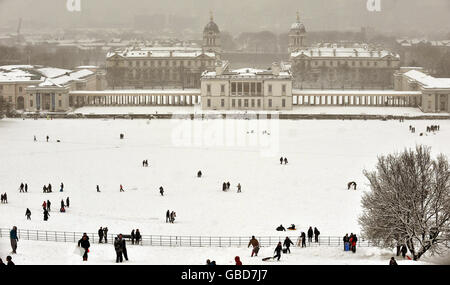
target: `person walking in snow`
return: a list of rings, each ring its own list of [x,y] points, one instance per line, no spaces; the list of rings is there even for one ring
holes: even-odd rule
[[[130,235],[131,239],[132,245],[134,245],[135,237],[135,230],[133,229]]]
[[[49,140],[49,136],[47,134],[46,139],[47,143]]]
[[[43,193],[47,193],[48,191],[47,192],[47,187],[45,184],[43,187]]]
[[[401,253],[403,258],[405,258],[406,257],[407,249],[406,245],[403,245],[401,249]]]
[[[47,208],[47,203],[45,200],[42,205],[44,212]]]
[[[48,213],[47,209],[44,209],[44,214],[43,212],[44,217],[44,221],[47,221],[49,216],[50,216],[49,211]]]
[[[47,211],[50,212],[51,210],[51,203],[48,199],[47,201]]]
[[[160,186],[159,191],[162,197],[163,196],[165,195],[163,195],[164,191],[164,190],[162,186]]]
[[[122,184],[120,184],[120,192],[124,192],[124,190]]]
[[[227,185],[224,181],[222,187],[223,192],[224,191],[228,190],[227,189]]]
[[[34,136],[34,142],[37,142],[37,139],[35,135]]]
[[[284,161],[285,166],[288,162],[287,158],[285,156]]]
[[[237,188],[237,193],[241,193],[241,187],[240,183],[238,183]]]
[[[284,163],[283,162],[283,157],[280,157],[280,164]]]
[[[172,211],[170,214],[170,222],[173,223],[174,223],[175,218],[176,216],[176,212]]]
[[[19,187],[19,193],[24,192],[24,185],[22,182]]]
[[[286,248],[286,254],[287,252],[291,253],[290,249],[290,245],[294,245],[292,241],[291,241],[289,237],[285,237],[287,238],[284,240],[283,246],[287,247]]]
[[[128,261],[128,257],[127,253],[126,242],[122,235],[123,234],[118,235],[120,236],[120,238],[122,245],[123,255],[126,261]]]
[[[227,182],[226,185],[226,189],[229,190],[230,188],[230,184],[231,186],[230,182]]]
[[[52,186],[49,182],[49,184],[47,188],[48,193],[51,193],[52,191]]]
[[[63,198],[61,201],[61,208],[64,208],[65,206]]]
[[[253,247],[251,257],[253,257],[253,255],[258,256],[259,249],[260,249],[258,240],[254,237],[256,236],[252,236],[251,240],[249,242],[248,246],[249,248],[251,244]]]
[[[16,255],[17,243],[19,240],[17,234],[17,227],[15,226],[14,225],[10,232],[10,241],[12,249],[12,253]]]
[[[27,220],[31,220],[31,210],[30,212],[29,208],[27,208],[25,215],[27,218]]]
[[[114,243],[114,247],[116,254],[116,263],[122,263],[123,261],[123,252],[122,241],[120,240],[120,236],[116,237],[115,238]]]
[[[313,234],[313,230],[311,226],[310,226],[308,230],[308,242],[311,243],[312,241]]]
[[[170,222],[170,212],[171,211],[167,210],[166,215],[166,223]]]
[[[70,201],[69,202],[69,197],[67,197],[66,200],[66,207],[69,207]]]
[[[319,238],[320,232],[315,226],[314,230],[314,234],[315,242],[317,243],[319,242]]]
[[[105,243],[109,243],[107,241],[107,238],[108,228],[106,227],[103,228],[104,236]]]
[[[275,255],[273,258],[273,259],[277,258],[277,261],[279,261],[281,257],[282,245],[280,241],[274,251]]]
[[[83,261],[87,261],[88,259],[88,255],[90,244],[88,237],[85,233],[80,240],[78,242],[78,247],[82,247],[84,249],[83,260]]]
[[[197,176],[199,178],[201,178],[202,174],[202,172],[200,171],[198,171]]]
[[[349,248],[349,238],[348,233],[343,237],[344,251],[348,250],[346,249]]]
[[[25,183],[25,193],[27,193],[28,187],[27,183]]]
[[[63,192],[64,186],[63,182],[62,184],[61,182],[60,188],[60,192]]]
[[[306,236],[305,232],[302,232],[301,235],[301,243],[302,241],[301,247],[303,247],[301,248],[306,247]]]
[[[100,192],[99,185],[97,185],[96,188],[97,192]]]
[[[99,241],[99,243],[102,243],[103,239],[104,231],[102,227],[100,227],[98,231]]]

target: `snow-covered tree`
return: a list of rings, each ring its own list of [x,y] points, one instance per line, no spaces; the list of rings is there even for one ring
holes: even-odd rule
[[[371,190],[363,195],[362,200],[363,213],[359,219],[364,236],[380,247],[391,248],[401,244],[406,244],[415,261],[428,251],[439,254],[449,248],[450,216],[450,170],[447,158],[442,154],[433,159],[430,153],[430,148],[423,146],[416,146],[415,150],[410,149],[398,154],[392,154],[385,156],[379,156],[375,171],[363,171],[369,181]]]

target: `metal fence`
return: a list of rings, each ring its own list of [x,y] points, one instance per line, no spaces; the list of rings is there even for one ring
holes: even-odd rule
[[[145,246],[184,247],[247,247],[251,236],[181,236],[159,235],[142,235],[142,238],[138,244]],[[18,239],[37,241],[63,242],[76,243],[80,240],[83,234],[82,232],[47,231],[41,230],[37,230],[17,229]],[[314,237],[311,243],[306,238],[306,247],[312,247],[322,246],[327,247],[336,247],[343,246],[343,237],[331,236],[319,236],[318,242],[314,242]],[[261,247],[275,246],[280,242],[284,242],[286,236],[255,236],[259,242]],[[357,247],[367,247],[373,246],[370,241],[358,238]],[[99,240],[98,233],[87,233],[91,243],[99,244]],[[0,238],[10,238],[10,229],[0,228]],[[301,238],[298,236],[289,236],[295,246],[301,247]],[[112,244],[117,234],[107,234],[106,243]]]

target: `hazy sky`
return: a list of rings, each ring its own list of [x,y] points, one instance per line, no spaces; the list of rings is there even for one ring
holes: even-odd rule
[[[169,14],[176,15],[184,15],[198,19],[195,24],[200,29],[209,21],[209,11],[213,9],[215,21],[221,29],[236,33],[247,31],[269,30],[275,32],[284,32],[288,30],[290,25],[295,19],[295,13],[297,9],[301,11],[301,17],[308,30],[358,30],[363,26],[371,26],[380,31],[417,31],[417,34],[435,32],[450,32],[450,0],[371,0],[381,2],[381,12],[369,12],[366,7],[367,0],[81,0],[81,12],[69,12],[66,8],[66,0],[0,0],[0,27],[13,29],[17,26],[18,18],[23,17],[23,29],[38,28],[40,22],[51,28],[58,28],[95,26],[99,24],[115,26],[121,25],[132,28],[135,15]]]

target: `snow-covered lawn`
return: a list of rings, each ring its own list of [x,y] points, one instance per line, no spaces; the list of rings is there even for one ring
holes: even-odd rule
[[[282,254],[280,261],[270,260],[265,262],[260,259],[264,257],[273,256],[273,248],[261,248],[258,257],[250,257],[251,249],[241,248],[199,248],[177,247],[158,247],[136,246],[127,244],[127,249],[129,260],[122,264],[177,265],[200,265],[205,264],[207,259],[215,260],[218,265],[234,265],[234,257],[239,255],[244,265],[291,265],[314,264],[342,265],[351,264],[387,265],[391,256],[396,256],[391,252],[374,248],[359,248],[355,254],[351,252],[345,252],[340,248],[317,247],[307,248],[291,248],[291,254]],[[16,264],[46,265],[95,264],[115,264],[115,253],[114,248],[111,244],[91,245],[88,263],[84,262],[76,249],[76,244],[72,243],[25,241],[19,241],[17,254],[11,256]],[[397,257],[398,265],[415,265],[434,264],[435,261],[424,260],[417,262]],[[10,254],[9,240],[0,238],[0,257],[4,258]]]
[[[0,205],[0,228],[9,228],[13,226],[24,229],[94,232],[101,226],[108,226],[110,233],[127,233],[138,227],[143,235],[218,235],[223,236],[282,235],[274,229],[280,224],[287,226],[292,223],[305,232],[309,226],[318,227],[323,236],[342,236],[347,233],[360,231],[357,219],[361,211],[360,202],[361,193],[369,188],[362,172],[364,168],[373,169],[378,155],[402,150],[420,143],[432,146],[432,153],[450,154],[450,121],[353,121],[330,120],[291,121],[207,120],[203,121],[177,120],[21,120],[5,119],[0,121],[0,193],[7,192],[9,203]],[[245,255],[246,249],[169,249],[144,247],[155,260],[142,258],[139,262],[157,262],[162,258],[168,263],[203,263],[207,257],[216,258],[219,263],[231,262],[235,255]],[[331,252],[330,263],[344,258],[338,249],[312,248],[308,259],[292,259],[294,263],[314,263],[316,252]],[[41,204],[48,199],[53,203],[49,221],[43,222]],[[63,254],[74,250],[66,244],[37,243],[43,247],[52,246]],[[439,124],[442,130],[438,133],[418,136],[430,124]],[[174,224],[165,224],[165,213],[168,209],[176,211],[177,218]],[[65,214],[57,212],[61,200],[70,197],[71,205]],[[183,252],[183,259],[161,257],[165,251]],[[29,183],[29,194],[18,193],[20,182]],[[52,183],[54,193],[42,194],[43,184]],[[358,182],[358,191],[347,190],[348,181]],[[231,188],[229,192],[222,192],[222,183],[230,180]],[[72,263],[72,258],[62,255],[54,261]],[[32,221],[27,221],[25,217],[26,207],[32,211]],[[288,165],[280,165],[280,155],[289,159]],[[416,134],[411,134],[408,128],[410,124],[416,126]],[[21,247],[31,246],[36,243],[21,241]],[[109,258],[105,253],[97,262],[106,262]],[[235,193],[238,182],[242,185],[242,193]],[[58,192],[61,181],[65,184],[64,193]],[[150,167],[142,167],[143,159],[148,159]],[[164,198],[159,193],[159,186],[164,186]],[[201,178],[195,177],[199,169],[205,175]],[[113,259],[114,252],[111,245],[107,250]],[[125,193],[119,193],[119,184],[124,185]],[[258,139],[262,145],[268,143],[269,147],[251,143]],[[387,259],[377,259],[378,263],[386,264]],[[125,139],[119,140],[119,133],[125,133]],[[95,188],[98,183],[102,193],[97,193]],[[45,135],[50,135],[50,142],[45,142]],[[33,135],[37,136],[38,142],[33,142]],[[266,129],[271,135],[262,134]]]

